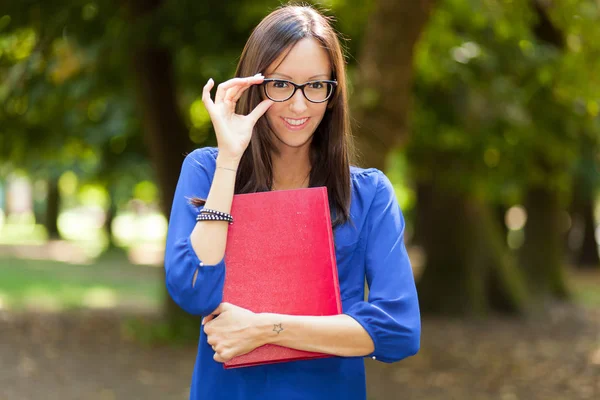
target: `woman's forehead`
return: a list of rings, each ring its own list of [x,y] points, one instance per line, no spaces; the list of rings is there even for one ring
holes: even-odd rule
[[[287,50],[279,57],[267,68],[266,73],[272,75],[292,80],[328,79],[331,74],[331,65],[327,51],[322,46],[318,41],[312,38],[305,38],[296,43],[291,49]]]

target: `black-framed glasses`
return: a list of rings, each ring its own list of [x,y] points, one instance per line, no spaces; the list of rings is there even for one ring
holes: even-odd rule
[[[307,100],[313,103],[321,103],[327,101],[332,95],[337,84],[337,81],[333,80],[326,80],[310,81],[300,85],[288,80],[279,79],[265,78],[262,83],[266,96],[271,100],[277,102],[283,102],[288,100],[293,97],[297,90],[300,89]]]

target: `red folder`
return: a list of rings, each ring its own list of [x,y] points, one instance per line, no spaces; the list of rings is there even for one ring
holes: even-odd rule
[[[327,316],[340,314],[342,310],[331,221],[326,187],[311,188],[234,195],[231,212],[235,222],[229,226],[225,256],[226,272],[223,297],[223,301],[257,312],[265,312],[295,315]],[[258,348],[247,354],[236,357],[224,364],[225,369],[298,360],[331,357],[327,354],[302,351],[275,345],[268,344]]]

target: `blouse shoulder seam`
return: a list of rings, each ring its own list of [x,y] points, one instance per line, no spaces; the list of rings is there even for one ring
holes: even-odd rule
[[[375,168],[364,168],[353,166],[353,168],[351,168],[351,175],[356,176],[370,176],[377,173],[381,172],[379,169]]]
[[[212,167],[213,170],[216,162],[216,156],[214,155],[215,151],[210,147],[206,147],[202,148],[198,148],[187,154],[184,161],[187,160],[194,168],[207,171]]]

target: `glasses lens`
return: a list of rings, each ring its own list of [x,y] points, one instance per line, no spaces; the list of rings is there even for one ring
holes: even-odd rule
[[[319,102],[325,101],[331,94],[333,90],[333,85],[330,83],[319,81],[309,83],[306,87],[305,85],[304,91],[306,96],[310,101]]]
[[[294,90],[294,86],[287,82],[283,81],[272,81],[266,83],[265,88],[268,97],[275,101],[282,101],[286,100],[291,97]]]

